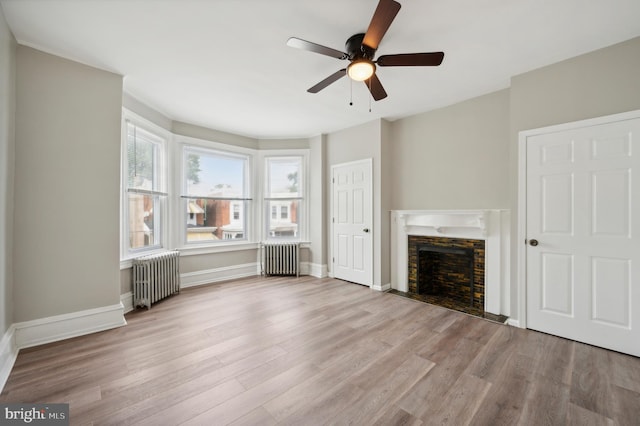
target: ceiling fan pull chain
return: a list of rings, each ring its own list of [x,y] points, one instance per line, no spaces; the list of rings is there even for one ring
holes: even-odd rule
[[[369,110],[370,114],[372,110],[371,107],[371,103],[372,95],[371,88],[373,75],[369,80],[369,94],[368,98],[369,102]]]
[[[352,106],[353,106],[353,81],[352,79],[348,79],[350,80],[350,100],[349,105]]]

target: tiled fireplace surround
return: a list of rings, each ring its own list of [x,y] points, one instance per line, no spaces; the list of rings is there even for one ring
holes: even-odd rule
[[[417,294],[419,263],[423,261],[423,268],[429,268],[428,264],[437,262],[444,263],[438,270],[445,271],[450,277],[431,277],[429,282],[430,289],[422,289],[422,293],[430,292],[435,287],[440,287],[471,306],[470,281],[473,273],[473,307],[495,315],[509,316],[509,212],[505,210],[404,210],[391,212],[391,288],[401,292]]]

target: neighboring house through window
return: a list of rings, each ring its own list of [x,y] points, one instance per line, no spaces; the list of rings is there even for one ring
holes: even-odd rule
[[[187,213],[185,243],[213,243],[228,240],[238,240],[247,239],[246,226],[246,212],[250,205],[250,199],[247,178],[249,171],[249,159],[247,155],[237,154],[190,145],[184,145],[182,150],[183,164],[183,207]]]
[[[303,155],[284,155],[282,156],[265,156],[265,193],[264,202],[266,206],[266,211],[271,213],[266,216],[266,228],[265,233],[268,239],[286,239],[299,240],[301,236],[302,218],[302,212],[304,203],[305,163]]]

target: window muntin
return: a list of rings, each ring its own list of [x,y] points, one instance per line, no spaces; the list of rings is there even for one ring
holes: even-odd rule
[[[163,189],[165,171],[163,157],[165,141],[159,136],[127,120],[126,125],[126,152],[123,165],[126,172],[126,179],[124,198],[125,226],[125,249],[128,254],[134,254],[161,248],[163,244],[162,236],[163,211],[166,195]]]
[[[248,173],[249,157],[245,155],[239,155],[193,146],[184,146],[183,151],[183,188],[182,203],[187,216],[185,239],[185,243],[209,243],[226,242],[232,240],[247,240],[247,213],[250,208],[250,200],[248,186]]]
[[[265,234],[267,239],[286,239],[299,240],[301,228],[304,187],[304,179],[303,157],[298,155],[289,156],[267,157],[265,161],[265,195],[264,199],[266,212],[265,217]]]

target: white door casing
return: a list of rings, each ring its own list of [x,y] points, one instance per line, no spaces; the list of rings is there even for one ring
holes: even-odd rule
[[[334,277],[368,286],[373,285],[373,243],[372,239],[373,229],[372,176],[372,159],[358,161],[332,166],[332,268]]]
[[[521,290],[520,317],[526,327],[622,352],[640,356],[640,241],[633,233],[632,219],[640,213],[640,155],[633,153],[633,139],[640,139],[640,112],[636,112],[563,125],[521,133],[521,155],[525,156],[521,177],[524,181],[524,210],[520,214],[523,237],[520,241],[521,277],[526,287]]]

